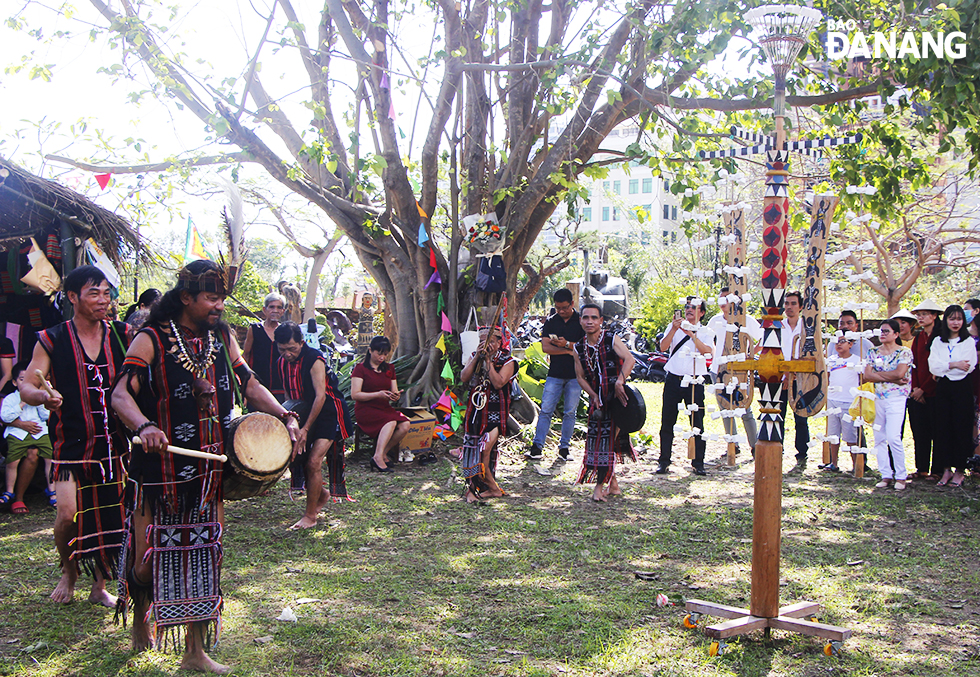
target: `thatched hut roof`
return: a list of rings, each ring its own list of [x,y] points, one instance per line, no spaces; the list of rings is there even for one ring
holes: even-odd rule
[[[87,198],[55,182],[40,178],[0,156],[0,250],[7,249],[28,237],[38,238],[49,231],[57,232],[58,219],[65,221],[77,238],[86,239],[91,236],[117,266],[136,249],[139,238],[126,219],[96,204]],[[44,247],[44,243],[39,240],[39,246]]]

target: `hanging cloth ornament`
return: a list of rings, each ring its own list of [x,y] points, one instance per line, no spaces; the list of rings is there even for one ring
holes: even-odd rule
[[[453,370],[451,365],[448,359],[444,364],[444,366],[441,373],[441,377],[446,380],[451,384],[455,384],[455,378]]]
[[[437,268],[437,263],[436,256],[434,250],[430,247],[429,263],[432,268]]]
[[[446,353],[446,347],[443,334],[441,335],[438,341],[435,346],[437,348],[444,354]]]
[[[441,284],[442,281],[440,276],[438,270],[435,270],[430,277],[424,288],[427,289],[430,285],[434,283]]]
[[[442,318],[441,325],[441,330],[444,332],[452,332],[452,326],[450,321],[447,315],[443,311],[441,314]]]
[[[101,190],[105,190],[111,178],[111,173],[104,173],[102,174],[96,174],[95,177],[98,184]]]
[[[440,290],[438,297],[437,304],[437,312],[442,312],[445,307],[445,303],[442,291]]]
[[[420,223],[419,227],[418,238],[418,246],[421,247],[425,245],[425,243],[429,241],[429,237],[426,231],[424,223]],[[421,212],[421,208],[419,208],[420,214]]]

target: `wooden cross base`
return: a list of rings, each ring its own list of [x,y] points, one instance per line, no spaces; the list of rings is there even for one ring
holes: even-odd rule
[[[799,602],[779,609],[778,616],[771,618],[753,616],[748,609],[729,606],[701,600],[688,600],[685,605],[687,611],[692,614],[716,616],[730,620],[703,628],[705,635],[714,639],[722,639],[745,634],[757,630],[780,629],[823,638],[833,642],[842,642],[851,637],[852,630],[803,619],[812,617],[820,611],[820,605],[812,602]]]

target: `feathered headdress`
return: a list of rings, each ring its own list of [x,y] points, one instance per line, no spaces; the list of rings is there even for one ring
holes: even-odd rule
[[[219,253],[219,259],[217,263],[209,261],[195,261],[181,269],[178,274],[177,288],[187,290],[194,293],[204,291],[226,295],[230,295],[242,274],[247,252],[244,240],[244,225],[243,202],[237,186],[222,178],[220,182],[228,201],[222,213],[224,226],[228,244],[228,254]]]
[[[241,194],[236,185],[222,178],[221,183],[229,204],[223,210],[223,219],[228,245],[228,259],[219,253],[219,261],[224,272],[226,293],[230,294],[242,274],[247,252],[245,248],[243,202]]]

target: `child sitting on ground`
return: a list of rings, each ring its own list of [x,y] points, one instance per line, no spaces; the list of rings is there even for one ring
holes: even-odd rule
[[[859,386],[860,360],[858,355],[850,354],[854,341],[844,338],[843,332],[837,332],[835,347],[837,353],[826,361],[829,374],[827,416],[828,420],[827,435],[837,437],[837,443],[830,442],[830,462],[817,466],[822,469],[838,473],[838,454],[841,441],[851,447],[857,443],[857,428],[850,422],[844,421],[842,417],[847,413],[853,399],[851,389]],[[856,455],[852,453],[852,465]]]
[[[45,407],[27,405],[22,402],[19,392],[15,391],[4,398],[0,410],[0,418],[6,425],[4,433],[8,448],[6,463],[6,490],[0,497],[0,507],[7,507],[15,514],[26,514],[28,510],[23,500],[25,492],[34,476],[39,458],[43,458],[45,463],[46,495],[51,506],[56,506],[55,494],[50,478],[50,467],[52,456],[52,446],[48,435],[47,422],[50,414]],[[25,380],[28,362],[24,361],[13,366],[11,377],[17,387]]]

